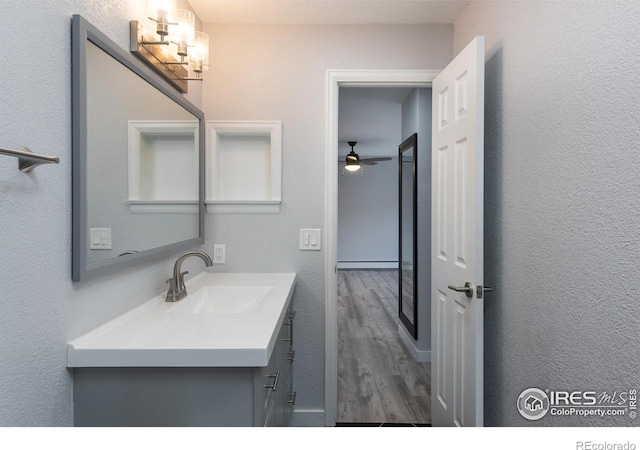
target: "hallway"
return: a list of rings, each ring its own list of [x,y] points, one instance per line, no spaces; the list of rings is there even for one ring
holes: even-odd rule
[[[338,423],[400,423],[427,424],[431,422],[430,405],[430,363],[418,363],[407,351],[398,333],[398,299],[397,295],[398,277],[396,270],[341,270],[338,274]]]

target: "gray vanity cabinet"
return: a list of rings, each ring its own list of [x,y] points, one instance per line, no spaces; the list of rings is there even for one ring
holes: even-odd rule
[[[295,354],[293,347],[293,324],[296,312],[289,310],[281,327],[276,345],[268,366],[261,370],[262,374],[258,379],[269,380],[262,386],[269,386],[261,392],[264,394],[264,408],[260,409],[264,416],[259,417],[256,423],[260,426],[291,426],[293,407],[295,403],[295,393],[293,389],[293,366]],[[256,391],[259,386],[254,387]]]
[[[278,377],[276,389],[269,392],[274,396],[272,413],[267,419],[267,426],[291,426],[292,413],[295,402],[295,393],[293,390],[293,365],[295,357],[295,353],[293,349],[293,324],[295,316],[295,312],[289,311],[284,321],[279,334],[275,358],[272,357],[275,367],[271,373],[276,373]]]
[[[134,426],[138,427],[151,426],[167,427],[174,426],[244,426],[290,426],[295,398],[293,390],[293,325],[295,313],[289,308],[279,329],[278,338],[267,366],[227,368],[207,367],[174,367],[74,368],[74,426]]]

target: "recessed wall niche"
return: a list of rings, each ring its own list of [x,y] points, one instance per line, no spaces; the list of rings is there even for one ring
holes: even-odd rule
[[[129,124],[129,197],[127,201],[132,212],[147,213],[174,212],[198,212],[199,158],[199,150],[198,121],[151,121],[131,120]]]
[[[281,121],[207,121],[206,203],[208,212],[225,213],[279,213],[281,200]]]

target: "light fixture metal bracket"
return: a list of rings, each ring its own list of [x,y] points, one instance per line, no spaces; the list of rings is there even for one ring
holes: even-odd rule
[[[166,56],[162,49],[163,45],[156,45],[155,37],[153,33],[144,29],[144,28],[136,19],[130,22],[130,50],[135,56],[157,72],[180,92],[184,93],[188,93],[188,71],[179,61],[174,59],[170,56]]]

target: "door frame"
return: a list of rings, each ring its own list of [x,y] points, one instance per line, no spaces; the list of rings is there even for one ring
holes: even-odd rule
[[[327,99],[325,185],[325,352],[325,389],[324,422],[325,426],[334,426],[337,418],[337,294],[338,283],[337,279],[338,211],[338,172],[335,167],[338,156],[338,123],[339,87],[431,87],[434,79],[442,70],[327,70]]]

